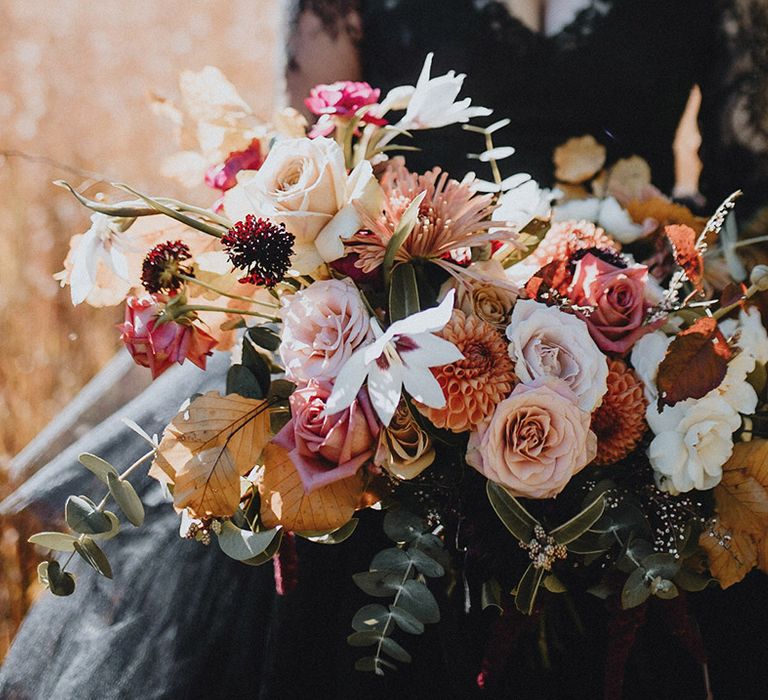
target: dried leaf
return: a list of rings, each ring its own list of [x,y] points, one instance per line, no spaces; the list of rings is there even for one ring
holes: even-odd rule
[[[728,361],[733,354],[718,328],[716,320],[710,317],[703,317],[696,321],[692,326],[678,334],[670,345],[664,358],[659,367],[657,383],[660,392],[659,405],[672,405],[689,398],[700,398],[719,386],[726,374]]]
[[[670,225],[665,227],[664,231],[673,248],[676,264],[685,271],[687,279],[692,283],[698,292],[703,292],[703,283],[704,265],[702,253],[696,246],[697,234],[692,228],[686,225]]]
[[[261,498],[261,515],[264,526],[270,528],[281,524],[285,529],[295,531],[332,530],[340,527],[351,519],[360,501],[364,489],[362,476],[357,475],[330,484],[306,494],[302,481],[286,450],[270,442],[264,450],[263,459],[265,465],[264,476],[259,486]]]
[[[634,222],[641,224],[650,219],[656,222],[660,226],[665,226],[669,224],[683,224],[690,227],[698,234],[703,230],[706,220],[693,214],[689,208],[671,201],[662,196],[657,196],[644,199],[632,199],[626,203],[624,207],[630,215]]]
[[[188,508],[195,517],[231,516],[237,508],[240,497],[239,477],[247,473],[254,467],[271,437],[268,405],[265,401],[246,398],[233,394],[222,397],[216,392],[209,392],[193,401],[173,419],[165,431],[150,473],[156,479],[173,485],[174,505],[178,508]]]
[[[751,476],[747,468],[730,468],[729,465],[733,463],[733,457],[725,467],[722,480],[715,490],[716,509],[721,523],[730,529],[745,534],[750,534],[757,538],[761,538],[768,530],[768,492],[758,480]],[[741,445],[735,445],[737,450]]]
[[[557,180],[567,183],[578,184],[586,181],[593,177],[604,165],[606,157],[606,148],[600,144],[590,134],[585,136],[572,138],[554,150],[553,161],[556,167],[555,176]]]
[[[757,548],[754,540],[749,535],[739,536],[730,535],[730,539],[725,539],[728,535],[727,529],[716,527],[710,531],[706,531],[700,536],[699,543],[707,555],[710,571],[720,584],[722,588],[726,588],[742,580],[755,566],[757,562]]]
[[[614,196],[621,202],[633,199],[644,199],[651,185],[651,169],[647,162],[639,156],[631,156],[631,157],[617,161],[610,171],[607,181],[607,193]]]

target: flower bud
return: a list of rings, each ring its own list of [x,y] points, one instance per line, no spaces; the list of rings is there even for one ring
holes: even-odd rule
[[[757,287],[758,291],[768,291],[768,265],[760,264],[762,265],[757,265],[752,269],[750,277],[750,283],[756,287]]]

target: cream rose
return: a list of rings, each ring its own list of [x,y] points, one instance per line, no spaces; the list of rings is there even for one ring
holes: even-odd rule
[[[377,448],[373,461],[377,466],[381,467],[397,478],[405,480],[413,479],[433,463],[436,455],[430,437],[416,422],[406,404],[402,401],[397,409],[389,426],[381,430]]]
[[[471,276],[464,277],[461,282],[453,278],[446,282],[441,289],[441,298],[443,298],[449,289],[456,289],[456,307],[468,315],[473,315],[501,329],[506,326],[518,295],[515,285],[510,282],[502,265],[495,259],[471,264],[467,269]]]
[[[521,300],[516,303],[506,333],[509,340],[509,353],[515,364],[515,373],[522,384],[529,384],[539,379],[550,377],[561,379],[577,397],[577,404],[583,410],[591,412],[602,403],[602,398],[607,390],[608,367],[605,355],[601,352],[592,338],[585,323],[574,316],[532,300]]]
[[[355,286],[350,280],[321,280],[285,299],[280,314],[283,324],[280,353],[288,377],[294,380],[304,381],[314,378],[321,378],[332,381],[355,350],[366,342],[373,339],[369,315]]]
[[[552,498],[562,491],[572,477],[590,463],[596,455],[597,443],[596,436],[590,429],[590,414],[576,406],[574,393],[561,381],[551,380],[546,383],[540,382],[532,386],[518,385],[509,397],[498,405],[491,419],[470,435],[466,461],[489,479],[507,487],[513,495],[537,499]]]
[[[361,226],[360,209],[374,217],[382,210],[383,194],[368,161],[361,162],[351,173],[347,174],[343,150],[335,141],[325,138],[280,139],[273,147],[259,170],[241,174],[237,185],[225,194],[224,207],[226,215],[233,220],[241,220],[250,213],[281,223],[295,236],[293,266],[300,274],[309,273],[323,263],[342,257],[344,253],[342,239],[353,235]]]

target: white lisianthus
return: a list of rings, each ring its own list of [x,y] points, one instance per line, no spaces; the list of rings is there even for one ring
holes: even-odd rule
[[[466,76],[451,71],[441,76],[430,78],[433,53],[428,53],[417,83],[412,93],[408,96],[408,90],[402,88],[392,103],[400,102],[400,107],[407,98],[407,106],[405,115],[396,126],[400,129],[413,130],[439,128],[456,123],[465,123],[475,117],[491,115],[492,110],[481,107],[472,107],[470,97],[456,101]]]
[[[549,378],[560,378],[576,396],[579,408],[590,413],[601,404],[607,389],[608,367],[606,357],[600,350],[590,335],[587,326],[582,320],[555,307],[550,307],[532,300],[519,300],[514,307],[506,334],[509,341],[509,353],[515,364],[515,373],[522,384],[530,384]]]
[[[768,334],[763,326],[760,311],[755,307],[740,310],[738,319],[729,319],[720,322],[719,326],[723,334],[727,337],[736,337],[736,343],[741,350],[750,354],[758,362],[762,364],[768,363]]]
[[[368,161],[363,161],[348,174],[342,149],[335,141],[325,138],[300,138],[277,141],[259,170],[242,175],[237,185],[226,193],[224,203],[226,215],[237,222],[250,213],[283,224],[295,237],[292,267],[301,274],[310,273],[324,262],[329,262],[344,256],[343,239],[353,235],[362,225],[360,209],[375,217],[383,207],[383,193]]]
[[[623,244],[629,244],[642,237],[646,232],[643,226],[634,222],[627,211],[621,206],[616,198],[610,196],[602,199],[595,197],[568,200],[556,206],[553,211],[553,219],[557,221],[578,220],[586,220],[597,224],[612,236]]]
[[[536,181],[529,179],[516,187],[506,192],[499,198],[499,202],[491,217],[493,221],[505,222],[506,224],[516,226],[520,229],[527,225],[533,218],[549,216],[553,194],[551,190],[540,188]]]

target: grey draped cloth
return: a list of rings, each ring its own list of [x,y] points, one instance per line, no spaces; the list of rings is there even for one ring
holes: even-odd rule
[[[77,578],[77,589],[70,598],[56,598],[46,590],[31,608],[0,670],[0,698],[102,699],[107,698],[213,697],[257,694],[274,595],[272,567],[248,568],[224,556],[215,544],[209,547],[179,538],[179,518],[146,471],[133,480],[148,510],[145,524],[138,529],[125,522],[118,537],[102,544],[115,572],[112,582],[98,575],[76,557],[71,567]],[[186,397],[197,392],[222,389],[229,356],[221,352],[211,357],[207,373],[189,364],[171,369],[139,395],[74,442],[34,474],[0,505],[0,515],[31,512],[53,529],[59,529],[65,501],[69,494],[83,494],[99,500],[106,487],[78,463],[77,456],[86,451],[100,455],[120,469],[128,466],[147,451],[147,443],[120,420],[124,415],[134,420],[150,434],[160,433]],[[120,393],[126,378],[119,360],[112,369],[116,381],[111,390]],[[110,403],[91,388],[84,390],[86,397],[104,405]],[[76,430],[76,421],[63,416],[56,420],[70,431]],[[50,430],[48,443],[63,439]],[[81,410],[83,401],[75,401],[69,411]],[[102,388],[109,389],[109,378],[101,377]],[[254,640],[254,630],[260,630],[261,640]],[[30,452],[45,453],[39,444]]]

